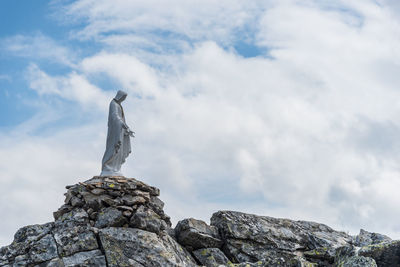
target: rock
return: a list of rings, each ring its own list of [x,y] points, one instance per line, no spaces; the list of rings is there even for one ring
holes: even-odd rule
[[[319,265],[315,263],[309,262],[305,260],[300,257],[292,257],[290,258],[280,258],[268,259],[255,262],[249,262],[233,263],[227,262],[229,263],[225,266],[234,267],[319,267],[317,266],[324,267],[330,267],[330,265]]]
[[[103,189],[99,188],[95,188],[90,191],[90,192],[95,195],[100,195],[104,193],[106,191]]]
[[[342,232],[338,232],[325,225],[312,222],[302,221],[294,221],[286,219],[280,219],[264,216],[258,216],[239,212],[227,211],[220,211],[213,214],[211,221],[211,225],[217,227],[224,242],[223,250],[228,257],[234,262],[254,262],[267,259],[283,257],[288,258],[287,254],[296,255],[303,251],[307,251],[324,248],[335,248],[349,244],[353,238]],[[334,258],[334,254],[329,256],[329,262]]]
[[[216,248],[204,248],[196,250],[192,252],[195,258],[203,265],[208,267],[212,267],[222,265],[226,265],[230,262],[220,249]]]
[[[81,199],[75,196],[72,196],[70,203],[71,203],[72,207],[82,207],[84,205],[84,201]]]
[[[99,234],[101,242],[106,254],[107,262],[109,267],[126,266],[196,266],[195,262],[188,252],[181,248],[172,238],[165,234],[159,236],[154,233],[138,229],[128,228],[112,228],[101,229]]]
[[[123,215],[128,218],[130,218],[132,216],[132,212],[130,211],[123,211]]]
[[[46,224],[26,226],[16,232],[13,243],[8,246],[0,248],[0,266],[56,267],[69,266],[196,266],[196,262],[208,266],[234,266],[247,267],[252,266],[285,267],[380,266],[400,266],[400,241],[392,241],[386,236],[361,230],[359,235],[352,237],[342,232],[335,231],[326,225],[311,222],[272,218],[230,211],[221,211],[214,214],[211,219],[211,226],[202,221],[191,218],[179,221],[175,229],[171,228],[170,218],[163,211],[164,203],[158,198],[159,190],[135,179],[120,177],[94,177],[84,183],[68,186],[64,204],[54,214],[55,222]]]
[[[106,267],[106,261],[105,257],[101,252],[100,250],[91,250],[93,251],[81,252],[77,253],[71,256],[63,258],[63,263],[65,267],[70,267],[87,266]]]
[[[56,259],[53,259],[49,261],[41,263],[37,265],[34,266],[36,267],[63,267],[65,266],[62,260],[63,259],[58,258],[54,258]]]
[[[222,246],[222,242],[219,236],[216,228],[208,225],[203,221],[190,218],[179,221],[175,229],[175,235],[179,243],[187,248],[189,251],[202,248],[219,248]]]
[[[357,253],[361,256],[369,257],[373,258],[378,266],[391,267],[400,266],[400,240],[395,241],[385,242],[377,244],[365,246],[361,248]]]
[[[1,266],[12,262],[14,266],[25,266],[29,264],[39,263],[57,257],[57,248],[54,239],[51,234],[51,232],[54,226],[54,223],[47,223],[42,225],[34,225],[26,226],[18,230],[14,236],[14,241],[9,246],[0,248],[0,258]]]
[[[123,215],[121,211],[115,208],[111,207],[107,208],[103,208],[99,213],[97,217],[97,219],[95,223],[95,227],[99,228],[110,227],[115,227],[122,226],[127,223],[127,220]]]
[[[303,252],[303,256],[307,259],[311,261],[316,262],[322,264],[325,262],[329,263],[333,263],[335,259],[336,250],[335,248],[325,247],[321,247],[313,250]]]
[[[129,225],[134,228],[138,228],[144,230],[150,231],[151,232],[158,233],[163,230],[165,230],[168,226],[167,224],[160,216],[150,209],[143,207],[145,206],[140,206],[137,210],[132,216]]]
[[[388,242],[392,240],[392,239],[384,235],[377,233],[372,233],[361,229],[359,234],[355,237],[354,245],[357,246],[361,247],[370,245],[377,244],[384,242]]]
[[[349,257],[339,262],[338,262],[336,266],[343,267],[377,267],[377,265],[374,259],[368,257],[358,256],[351,256],[353,257]]]
[[[134,192],[133,190],[133,195],[137,197],[143,198],[146,202],[150,200],[150,193],[148,192],[139,190],[135,190]]]
[[[65,228],[77,226],[88,226],[89,224],[89,217],[88,213],[84,210],[80,208],[75,208],[69,212],[64,214],[55,221],[55,227],[61,228]]]
[[[93,250],[98,248],[97,239],[93,232],[87,227],[74,226],[76,227],[71,227],[63,228],[65,227],[56,228],[54,232],[54,237],[56,241],[59,255],[63,257],[72,255],[77,252]]]
[[[18,243],[25,242],[29,242],[36,241],[46,235],[50,233],[54,226],[54,223],[48,223],[40,225],[39,224],[27,226],[23,227],[16,232],[14,236],[14,242]]]
[[[51,234],[47,234],[33,245],[31,247],[29,251],[30,262],[34,263],[38,263],[50,260],[54,258],[58,257],[57,250],[56,242]]]
[[[152,196],[151,195],[150,201],[150,205],[152,208],[153,209],[158,213],[162,212],[164,207],[164,202],[159,199],[158,197]]]

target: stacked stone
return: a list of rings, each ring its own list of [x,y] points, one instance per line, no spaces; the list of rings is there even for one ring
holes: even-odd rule
[[[138,180],[121,177],[94,177],[88,181],[67,187],[65,203],[58,211],[54,212],[55,221],[41,225],[29,225],[18,230],[14,237],[14,241],[8,246],[0,248],[0,267],[22,266],[43,267],[72,267],[95,266],[105,267],[134,266],[196,266],[195,262],[191,255],[176,242],[167,232],[171,225],[169,217],[163,212],[163,203],[159,198],[159,189],[149,186]]]
[[[171,225],[170,218],[163,211],[164,204],[158,197],[160,193],[158,189],[132,178],[118,177],[94,177],[88,181],[71,186],[67,186],[68,191],[65,195],[65,204],[57,211],[53,214],[56,221],[64,214],[69,212],[74,209],[81,208],[86,211],[89,216],[89,221],[90,225],[97,228],[114,227],[128,227],[141,229],[156,233],[168,229]]]

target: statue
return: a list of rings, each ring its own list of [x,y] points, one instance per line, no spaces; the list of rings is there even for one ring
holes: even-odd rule
[[[109,107],[108,126],[108,131],[106,145],[106,149],[102,161],[102,171],[100,176],[123,176],[120,171],[121,170],[121,166],[125,161],[128,156],[131,152],[130,137],[134,137],[134,134],[127,125],[125,121],[124,113],[121,104],[127,97],[127,93],[123,91],[119,90],[116,96],[111,102]]]

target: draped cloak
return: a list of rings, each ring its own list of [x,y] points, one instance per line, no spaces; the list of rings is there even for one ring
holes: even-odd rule
[[[109,108],[108,127],[108,131],[106,145],[106,150],[103,157],[102,162],[102,169],[101,176],[122,176],[121,171],[121,166],[125,161],[128,156],[131,152],[131,148],[130,137],[128,131],[125,127],[126,126],[124,114],[122,106],[119,102],[127,94],[120,90],[117,95],[111,102]]]

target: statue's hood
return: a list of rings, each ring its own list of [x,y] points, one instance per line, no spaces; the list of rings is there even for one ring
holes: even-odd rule
[[[119,90],[114,98],[115,100],[119,102],[125,95],[126,98],[127,94],[127,93],[121,90]]]

